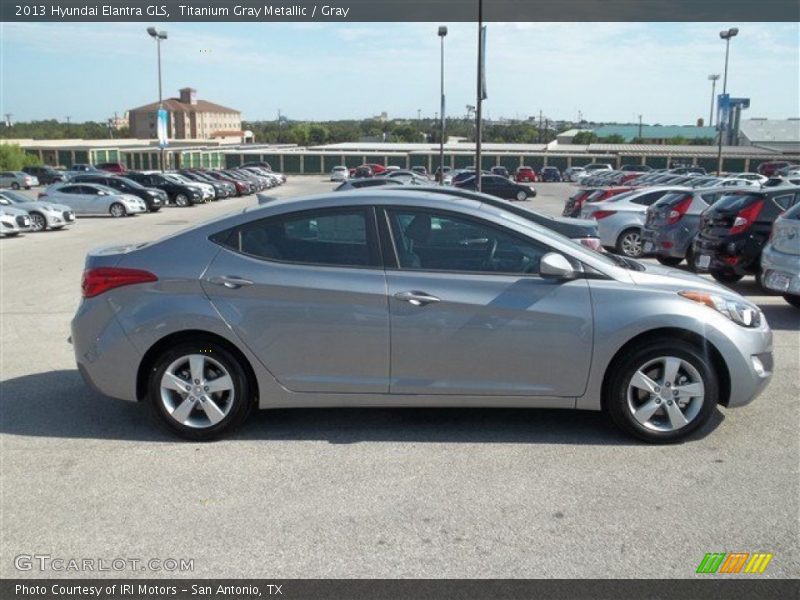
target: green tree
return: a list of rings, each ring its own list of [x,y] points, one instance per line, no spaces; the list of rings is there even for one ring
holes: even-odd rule
[[[617,134],[612,134],[612,135],[602,138],[599,140],[601,143],[612,144],[624,144],[626,141],[623,135]]]
[[[598,136],[594,132],[588,131],[580,131],[573,139],[573,144],[584,145],[595,143],[598,141]]]
[[[0,144],[0,170],[13,171],[18,171],[27,166],[33,166],[42,164],[38,157],[26,152],[16,144]]]
[[[667,145],[688,145],[688,139],[682,136],[674,136],[674,137],[667,139],[666,142]]]

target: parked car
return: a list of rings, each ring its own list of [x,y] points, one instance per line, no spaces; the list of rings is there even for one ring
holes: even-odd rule
[[[272,168],[269,162],[263,161],[245,161],[241,166],[247,167],[251,166],[260,167],[264,168],[272,172]]]
[[[777,174],[779,170],[791,166],[791,163],[784,161],[770,161],[766,162],[763,162],[758,165],[756,169],[757,173],[766,177],[771,177]]]
[[[613,196],[601,202],[589,203],[585,204],[581,213],[581,218],[592,218],[598,221],[598,233],[603,246],[619,254],[632,258],[638,258],[644,255],[644,246],[642,240],[642,231],[645,221],[647,208],[656,202],[667,193],[687,190],[673,187],[653,187]]]
[[[500,198],[511,200],[523,201],[528,199],[537,195],[536,189],[532,186],[528,185],[524,185],[496,175],[481,175],[481,192]],[[453,184],[456,188],[475,190],[477,185],[475,176],[470,178]]]
[[[110,174],[99,174],[99,175],[87,173],[88,174],[78,174],[69,179],[71,183],[93,183],[103,185],[114,189],[118,192],[131,195],[136,196],[143,200],[149,212],[157,212],[168,202],[168,198],[165,192],[159,189],[152,187],[145,187],[131,179]]]
[[[68,206],[77,215],[109,215],[113,217],[122,217],[146,212],[147,208],[143,200],[133,195],[121,193],[109,187],[97,184],[67,182],[52,185],[39,195],[39,199]]]
[[[96,167],[99,170],[110,172],[110,173],[121,174],[125,173],[127,169],[124,163],[120,162],[106,162],[97,164]]]
[[[194,181],[179,173],[175,172],[166,172],[162,174],[164,178],[177,184],[197,189],[201,192],[203,201],[209,201],[218,199],[217,193],[215,188],[212,184],[204,182]]]
[[[541,168],[540,175],[540,180],[543,182],[561,182],[562,178],[561,174],[558,168],[553,166],[546,166]]]
[[[788,303],[796,308],[800,308],[800,201],[796,201],[795,205],[777,218],[773,225],[772,232],[769,240],[762,252],[761,261],[761,281],[764,288],[783,294]]]
[[[537,174],[533,168],[529,166],[521,166],[516,169],[514,180],[519,183],[523,182],[536,183],[538,180]]]
[[[382,173],[388,169],[384,166],[376,163],[367,163],[350,169],[350,177],[355,177],[358,169],[368,168],[371,174],[365,176],[371,176],[378,175]],[[366,172],[366,170],[363,171]]]
[[[217,181],[233,184],[235,188],[237,196],[247,195],[252,193],[256,190],[249,182],[231,177],[219,171],[209,170],[202,172],[204,175]]]
[[[599,171],[608,170],[608,171],[613,170],[612,166],[608,163],[590,163],[584,166],[584,172],[591,173],[595,171]]]
[[[337,165],[332,168],[330,175],[330,181],[339,181],[339,182],[347,180],[349,177],[349,169],[345,166],[341,165]]]
[[[720,181],[718,185],[733,188],[760,188],[763,182],[759,179],[755,179],[751,177],[727,176]],[[768,181],[765,177],[764,182]]]
[[[67,180],[66,175],[62,172],[48,166],[27,166],[22,169],[23,172],[37,179],[40,185],[49,185]]]
[[[425,185],[429,183],[428,179],[417,174],[409,170],[397,169],[387,171],[380,176],[398,180],[405,184],[418,185]]]
[[[737,190],[723,196],[716,203],[703,213],[699,232],[693,243],[696,269],[708,272],[721,283],[734,283],[746,275],[760,276],[761,269],[760,262],[762,251],[770,236],[773,224],[780,214],[795,206],[800,200],[800,186],[782,186],[772,188]]]
[[[800,164],[788,164],[776,170],[773,170],[772,174],[766,176],[770,177],[779,176],[783,176],[796,175],[800,174]]]
[[[399,180],[380,177],[382,178],[350,178],[342,183],[333,190],[337,192],[353,190],[357,189],[378,187],[387,186],[404,186],[403,182]]]
[[[165,177],[160,172],[143,172],[127,171],[126,177],[146,187],[150,187],[160,189],[167,195],[169,202],[181,207],[186,207],[202,203],[203,199],[202,192],[195,186],[190,186],[182,183],[178,183]]]
[[[727,192],[726,188],[716,188],[698,189],[685,190],[666,194],[647,209],[646,218],[642,234],[644,254],[655,254],[658,261],[667,266],[678,266],[685,258],[690,268],[694,269],[692,245],[694,238],[699,231],[701,214]]]
[[[7,237],[14,237],[31,229],[31,219],[28,212],[22,209],[0,202],[0,235]]]
[[[652,167],[647,165],[639,164],[625,164],[620,166],[619,171],[627,173],[646,173],[652,171]]]
[[[237,169],[229,169],[222,172],[229,176],[250,183],[253,191],[262,191],[268,188],[267,181],[263,178],[258,177],[248,171]]]
[[[27,196],[15,191],[0,191],[0,207],[7,207],[16,208],[24,211],[30,216],[30,230],[36,232],[44,231],[47,229],[58,230],[75,221],[75,212],[66,205],[43,201],[36,201]]]
[[[67,176],[71,176],[78,173],[84,173],[89,172],[96,173],[103,173],[94,166],[90,164],[84,163],[76,163],[71,166],[66,172]]]
[[[412,166],[411,169],[414,173],[423,177],[428,178],[428,171],[426,167],[425,166],[421,166],[417,165],[419,166]]]
[[[586,203],[593,202],[600,202],[619,194],[630,192],[633,188],[625,187],[611,187],[609,188],[582,188],[569,197],[562,212],[562,216],[575,218],[580,216],[583,207]]]
[[[491,173],[498,176],[506,178],[510,178],[510,174],[507,168],[503,166],[495,166],[490,169]]]
[[[218,181],[198,171],[186,169],[178,171],[180,175],[192,182],[207,184],[212,186],[216,199],[224,199],[236,195],[236,188],[231,182]]]
[[[706,175],[707,173],[705,168],[699,166],[693,165],[685,165],[670,169],[669,172],[679,175],[687,175],[691,174],[698,175]]]
[[[502,209],[472,201],[455,202],[432,192],[416,195],[382,192],[325,195],[268,204],[207,223],[149,244],[124,244],[88,254],[82,284],[83,297],[70,329],[78,370],[94,389],[114,398],[149,403],[164,425],[180,436],[194,440],[218,437],[244,421],[252,408],[330,406],[332,396],[338,406],[515,406],[575,408],[606,411],[621,430],[651,443],[679,442],[709,421],[720,403],[731,408],[749,403],[766,388],[772,373],[771,331],[759,308],[725,287],[692,275],[597,253]],[[338,352],[319,352],[336,338]]]
[[[354,179],[363,178],[370,178],[374,176],[374,173],[371,167],[363,165],[350,170],[350,178],[356,178]]]
[[[27,189],[31,189],[31,187],[39,185],[39,182],[37,178],[21,171],[2,171],[0,174],[0,188],[10,188],[14,190],[18,190],[22,188]]]
[[[453,170],[450,166],[444,166],[443,170],[445,178],[444,184],[448,184],[450,183],[449,179],[451,178]],[[434,180],[438,182],[441,180],[442,172],[442,167],[437,167],[437,168],[434,174]]]

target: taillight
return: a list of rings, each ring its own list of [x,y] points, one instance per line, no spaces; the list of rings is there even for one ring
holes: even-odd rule
[[[591,216],[598,220],[614,215],[617,211],[604,210],[600,210],[593,213]]]
[[[732,227],[729,232],[731,234],[735,234],[743,232],[749,228],[758,216],[764,204],[764,199],[755,202],[740,211],[737,215]]]
[[[111,267],[99,267],[84,271],[82,283],[82,292],[84,298],[91,298],[116,288],[129,285],[142,283],[153,282],[158,280],[157,276],[147,271],[138,269]]]
[[[598,252],[604,253],[605,251],[599,239],[597,238],[582,238],[578,241],[584,246]]]
[[[692,202],[692,194],[688,195],[669,211],[666,221],[668,225],[672,225],[678,222],[688,210]]]

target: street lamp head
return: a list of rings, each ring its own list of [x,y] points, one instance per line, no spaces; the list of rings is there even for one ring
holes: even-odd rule
[[[721,39],[728,40],[736,36],[739,32],[738,28],[730,28],[729,30],[725,31],[721,31],[719,35]]]
[[[152,37],[157,37],[157,31],[155,27],[148,27],[147,29],[147,33]]]
[[[716,81],[720,79],[721,76],[718,74],[712,74],[708,75],[708,80],[712,81]]]
[[[448,30],[446,26],[440,26],[438,29],[438,36],[443,37],[447,36]]]
[[[155,39],[163,39],[161,40],[167,39],[167,31],[159,31],[154,27],[147,27],[147,33]]]
[[[159,32],[158,33],[158,37],[159,39],[166,40],[168,36],[166,31],[161,31]]]

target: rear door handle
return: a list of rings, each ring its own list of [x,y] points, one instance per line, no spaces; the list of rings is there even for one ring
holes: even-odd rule
[[[209,283],[226,287],[230,289],[236,289],[241,287],[253,285],[253,281],[236,276],[218,276],[216,277],[212,277],[208,279]]]
[[[422,306],[433,303],[437,303],[441,301],[438,297],[430,295],[424,292],[416,291],[407,291],[394,294],[395,299],[408,302],[414,306]]]

